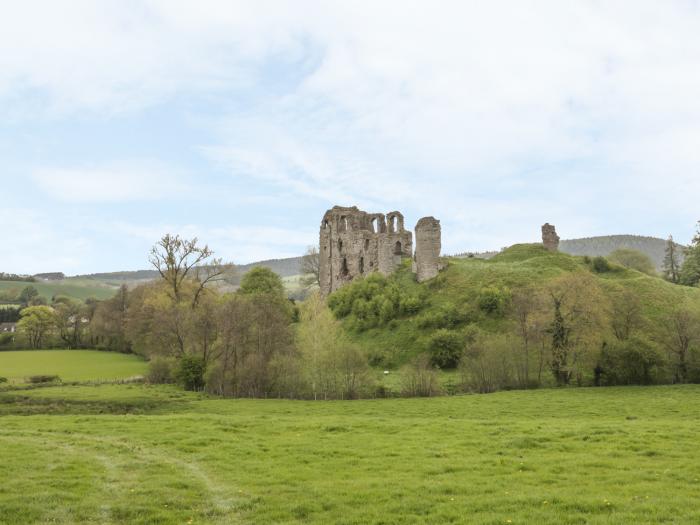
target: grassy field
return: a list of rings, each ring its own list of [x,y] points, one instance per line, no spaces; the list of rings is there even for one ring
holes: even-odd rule
[[[55,296],[66,296],[74,299],[83,300],[88,298],[107,299],[112,297],[116,294],[117,287],[107,285],[103,283],[89,279],[74,279],[70,278],[59,281],[37,282],[26,282],[0,281],[0,291],[12,290],[18,293],[24,288],[28,286],[32,286],[37,289],[39,295],[49,301]]]
[[[0,484],[0,523],[122,523],[159,524],[304,523],[389,524],[422,523],[619,524],[700,523],[700,449],[697,438],[700,427],[700,388],[695,386],[522,391],[448,398],[318,402],[210,399],[171,388],[136,385],[50,387],[0,393],[0,461],[6,483]]]
[[[34,375],[57,375],[64,381],[77,381],[121,379],[144,374],[146,370],[146,363],[141,358],[131,355],[89,350],[33,350],[29,351],[0,351],[0,377],[4,377],[14,384],[23,383],[26,377]]]

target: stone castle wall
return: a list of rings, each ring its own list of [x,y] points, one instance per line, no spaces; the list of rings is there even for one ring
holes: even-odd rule
[[[336,206],[326,212],[321,223],[319,253],[321,294],[326,295],[336,290],[356,277],[377,271],[385,275],[392,273],[400,264],[404,257],[411,257],[413,249],[411,232],[405,230],[403,215],[397,211],[386,214],[369,214],[354,207],[344,207]]]
[[[422,218],[417,223],[415,229],[416,244],[415,255],[413,265],[413,270],[419,283],[437,276],[440,268],[441,238],[441,232],[440,221],[431,216]]]

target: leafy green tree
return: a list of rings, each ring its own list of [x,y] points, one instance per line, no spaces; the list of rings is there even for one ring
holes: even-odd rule
[[[609,261],[616,263],[627,268],[636,270],[649,275],[655,275],[656,273],[652,260],[645,254],[637,250],[626,248],[621,248],[612,252],[608,257]]]
[[[285,296],[285,290],[284,285],[280,277],[274,272],[268,268],[264,267],[255,267],[246,273],[242,278],[239,290],[240,293],[248,295],[255,294],[269,294],[284,298]]]
[[[663,264],[663,275],[666,280],[675,284],[678,284],[680,279],[680,270],[681,266],[680,262],[680,258],[677,247],[671,234],[666,241],[665,254]]]
[[[182,385],[186,390],[199,391],[203,389],[205,384],[204,377],[206,369],[206,365],[204,361],[201,357],[193,355],[184,355],[179,361],[175,376],[176,381]]]
[[[23,289],[20,293],[19,298],[19,302],[24,306],[31,305],[32,301],[39,297],[39,293],[37,289],[33,286],[29,285]]]
[[[36,349],[41,347],[52,332],[55,325],[55,317],[53,309],[47,306],[30,306],[22,310],[21,314],[21,318],[17,325],[18,332],[26,337],[31,347]]]
[[[698,225],[698,229],[692,241],[690,246],[686,248],[684,261],[679,276],[679,283],[688,286],[697,286],[700,281],[700,222]]]
[[[600,364],[603,375],[603,384],[608,385],[654,384],[660,379],[663,371],[664,360],[656,345],[645,338],[635,336],[628,339],[616,341],[610,344],[604,345],[601,355]]]

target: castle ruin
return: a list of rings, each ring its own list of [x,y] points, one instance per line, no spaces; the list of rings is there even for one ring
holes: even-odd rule
[[[560,238],[556,232],[555,226],[548,223],[546,223],[541,227],[542,233],[542,242],[545,248],[551,251],[557,251],[558,249]]]
[[[325,296],[338,289],[355,278],[375,271],[387,276],[395,271],[404,258],[413,257],[413,244],[412,233],[404,229],[404,217],[400,212],[394,211],[386,214],[378,213],[371,214],[354,207],[335,206],[324,214],[320,227],[319,274],[321,293]],[[420,220],[416,227],[416,252],[413,264],[418,280],[422,281],[436,276],[439,268],[440,240],[440,222],[430,216]]]

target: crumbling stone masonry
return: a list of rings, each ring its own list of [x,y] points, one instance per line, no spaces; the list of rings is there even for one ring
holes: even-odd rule
[[[553,251],[557,251],[558,249],[560,239],[556,232],[554,225],[550,225],[549,223],[545,223],[542,227],[542,242],[546,249]]]
[[[413,270],[419,283],[437,276],[440,268],[440,263],[439,259],[441,250],[441,232],[440,221],[431,216],[421,218],[415,226],[416,245],[413,266]]]
[[[319,264],[321,292],[324,296],[338,289],[356,277],[377,271],[388,276],[400,265],[403,258],[411,257],[413,253],[412,233],[404,229],[404,217],[400,212],[394,211],[386,214],[378,213],[370,214],[353,207],[335,206],[325,213],[320,228]],[[421,243],[426,245],[425,254],[418,257],[422,262],[421,275],[426,276],[431,274],[429,266],[436,248],[439,257],[440,243],[439,221],[427,217],[438,224],[436,246],[434,236],[434,230],[426,229],[426,234],[421,236]],[[437,274],[437,259],[435,256],[436,266],[434,273]]]

